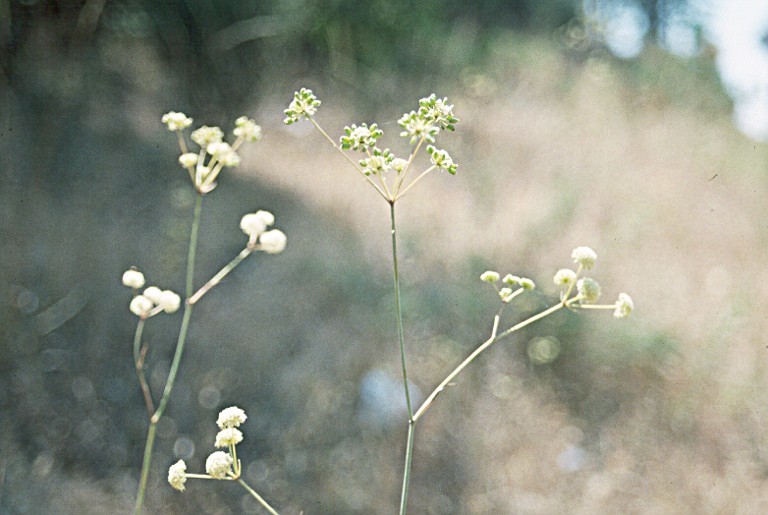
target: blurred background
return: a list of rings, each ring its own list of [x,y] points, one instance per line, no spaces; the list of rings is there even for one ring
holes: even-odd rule
[[[160,124],[161,114],[174,109],[230,132],[236,117],[246,113],[263,126],[264,140],[243,149],[241,167],[227,171],[204,203],[196,283],[201,284],[244,247],[239,217],[260,208],[272,211],[290,243],[283,255],[253,255],[197,306],[179,379],[158,432],[146,513],[261,513],[236,484],[190,480],[183,495],[167,486],[167,467],[182,457],[198,473],[212,449],[217,411],[235,403],[249,414],[239,452],[248,482],[284,514],[394,513],[398,504],[406,430],[393,306],[387,206],[309,124],[282,125],[282,112],[296,89],[307,85],[324,101],[316,119],[335,137],[347,124],[377,121],[395,153],[407,153],[396,120],[431,92],[448,98],[461,122],[438,141],[459,164],[459,175],[433,174],[398,204],[406,343],[414,395],[423,397],[489,334],[498,299],[478,275],[488,269],[532,277],[540,288],[505,312],[504,328],[558,299],[551,277],[577,245],[590,245],[600,256],[593,272],[609,303],[623,290],[635,299],[636,313],[620,322],[607,313],[559,313],[491,348],[440,396],[417,428],[410,505],[413,514],[690,513],[768,513],[768,338],[768,4],[746,0],[493,0],[465,1],[235,0],[0,0],[0,458],[0,513],[128,513],[133,505],[148,420],[130,355],[136,319],[127,309],[131,293],[119,283],[123,270],[137,265],[151,283],[181,292],[194,193],[177,161],[177,139]],[[150,346],[147,373],[155,393],[165,384],[181,313],[153,318],[144,335]]]

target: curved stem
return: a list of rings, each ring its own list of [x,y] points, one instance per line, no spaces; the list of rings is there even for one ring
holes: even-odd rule
[[[277,511],[273,508],[254,490],[244,481],[241,479],[237,479],[237,482],[251,494],[270,514],[275,515],[279,515]]]
[[[134,361],[137,373],[138,380],[144,397],[149,417],[151,417],[154,412],[154,407],[151,395],[151,392],[145,376],[143,366],[146,353],[146,349],[141,349],[141,342],[143,331],[145,324],[145,319],[140,319],[137,325],[133,346]]]

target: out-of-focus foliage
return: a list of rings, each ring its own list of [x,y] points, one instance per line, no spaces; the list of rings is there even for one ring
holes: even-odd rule
[[[765,147],[744,141],[730,126],[727,97],[718,87],[710,54],[684,62],[653,48],[633,62],[616,61],[597,41],[572,46],[577,10],[572,2],[399,2],[0,1],[3,76],[0,85],[0,328],[0,458],[4,477],[0,511],[11,513],[115,513],[130,509],[147,423],[131,365],[132,322],[120,274],[130,265],[140,266],[152,283],[181,290],[192,193],[176,162],[177,147],[158,119],[169,109],[183,110],[200,122],[230,127],[236,115],[258,112],[266,137],[244,160],[241,175],[227,175],[204,208],[198,280],[211,275],[245,243],[236,223],[242,214],[263,207],[276,213],[289,237],[289,247],[279,261],[259,258],[245,264],[197,307],[179,383],[160,433],[148,504],[159,512],[249,512],[252,508],[231,485],[197,483],[181,496],[165,484],[166,467],[182,455],[199,471],[215,432],[218,408],[237,403],[249,412],[241,458],[255,487],[285,513],[356,513],[395,509],[406,419],[376,405],[397,375],[391,305],[385,218],[319,140],[281,130],[282,111],[296,86],[319,84],[329,131],[374,113],[388,137],[398,132],[391,119],[431,92],[449,94],[462,121],[450,151],[463,165],[457,177],[440,177],[403,202],[404,298],[412,376],[424,393],[486,336],[494,304],[476,279],[479,272],[497,266],[535,278],[543,289],[509,318],[546,304],[548,278],[574,245],[589,244],[599,249],[606,284],[622,284],[636,299],[638,310],[625,326],[566,313],[493,350],[437,401],[416,444],[412,507],[414,513],[605,512],[766,511],[762,474],[766,469],[764,367],[764,283]],[[149,329],[155,388],[166,375],[177,328],[170,317]],[[543,336],[560,351],[553,362],[535,364],[535,338]]]

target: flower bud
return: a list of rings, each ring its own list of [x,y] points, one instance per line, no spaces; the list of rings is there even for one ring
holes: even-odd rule
[[[593,278],[582,278],[577,281],[577,289],[579,296],[579,302],[586,304],[594,304],[599,299],[601,292],[599,284]]]
[[[562,286],[568,286],[572,284],[578,275],[571,269],[559,269],[554,276],[553,280],[555,285]]]
[[[241,408],[234,406],[223,409],[220,413],[217,420],[217,424],[220,429],[223,429],[229,427],[238,427],[247,420],[247,416]]]
[[[584,269],[589,270],[593,267],[597,257],[596,253],[592,249],[588,247],[576,247],[573,251],[571,256],[575,263],[580,264]]]
[[[132,313],[144,319],[148,314],[154,307],[154,303],[148,298],[142,295],[137,295],[131,300],[129,308]]]
[[[259,242],[261,245],[261,250],[269,254],[276,254],[280,253],[285,249],[287,242],[287,237],[282,231],[275,229],[263,233],[259,238]]]
[[[215,479],[224,479],[229,471],[230,471],[233,460],[229,454],[222,451],[216,451],[209,456],[206,461],[206,472]]]
[[[173,488],[180,491],[184,491],[185,487],[184,485],[187,479],[186,474],[186,464],[183,460],[179,460],[178,462],[170,467],[168,473],[168,481]]]
[[[181,166],[188,168],[194,167],[197,163],[198,159],[198,154],[190,152],[189,153],[185,153],[180,156],[178,160]]]
[[[625,293],[620,293],[618,299],[616,303],[616,308],[614,312],[614,317],[618,319],[619,318],[624,318],[628,317],[633,310],[634,306],[633,302],[630,296]]]
[[[134,289],[138,289],[144,286],[145,282],[144,275],[140,271],[133,269],[125,271],[122,277],[122,283],[126,286]]]
[[[500,273],[493,271],[487,271],[483,273],[482,273],[480,277],[481,281],[487,282],[493,284],[499,281],[500,277]]]

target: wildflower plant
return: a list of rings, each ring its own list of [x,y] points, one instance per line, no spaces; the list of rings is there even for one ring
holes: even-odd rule
[[[571,255],[578,269],[561,269],[554,274],[554,283],[562,289],[559,301],[540,312],[503,330],[499,328],[502,313],[507,305],[519,296],[536,289],[536,285],[531,279],[510,274],[504,275],[492,270],[482,273],[479,278],[493,287],[500,301],[499,312],[494,316],[490,337],[481,344],[447,375],[417,409],[411,402],[404,335],[397,247],[396,202],[432,171],[444,171],[454,176],[459,166],[446,150],[436,146],[438,137],[445,131],[454,131],[459,121],[447,99],[433,94],[420,100],[416,109],[404,114],[397,122],[401,128],[400,136],[406,139],[409,147],[408,157],[398,157],[388,148],[381,148],[379,141],[383,134],[376,123],[346,126],[337,143],[320,125],[314,117],[321,102],[310,89],[303,88],[295,94],[286,112],[285,124],[291,124],[305,120],[311,123],[343,156],[360,175],[390,207],[391,243],[394,297],[401,369],[408,419],[405,459],[400,502],[400,514],[406,513],[408,498],[415,430],[417,423],[444,388],[488,347],[517,331],[562,309],[579,310],[584,309],[613,310],[615,318],[626,318],[634,308],[631,298],[623,292],[614,304],[597,304],[601,293],[600,285],[592,278],[583,276],[584,272],[591,270],[596,261],[596,253],[588,247],[577,247]],[[428,163],[420,166],[421,172],[414,172],[418,155],[425,144]],[[350,153],[357,153],[361,156],[356,160]]]
[[[206,460],[205,466],[206,474],[186,473],[187,465],[182,459],[168,468],[168,482],[174,489],[184,492],[187,479],[209,479],[235,481],[239,484],[265,508],[271,515],[277,515],[277,511],[270,505],[242,479],[242,465],[240,460],[237,456],[237,445],[243,441],[244,435],[238,428],[247,418],[245,412],[236,406],[232,406],[221,411],[217,420],[217,424],[220,430],[215,437],[214,447],[227,449],[223,451],[216,451],[210,454]]]
[[[275,223],[275,218],[269,211],[261,210],[244,215],[240,222],[240,228],[247,237],[241,252],[201,286],[195,289],[194,273],[203,198],[216,188],[217,181],[224,170],[239,165],[241,160],[237,152],[243,143],[259,141],[262,129],[251,119],[244,116],[237,119],[233,132],[234,140],[231,144],[225,141],[225,133],[218,127],[202,126],[192,131],[189,137],[198,149],[190,149],[184,132],[192,125],[193,120],[181,112],[169,112],[161,118],[169,131],[176,132],[181,152],[177,162],[186,170],[196,194],[188,248],[184,300],[178,293],[155,286],[145,287],[144,274],[134,267],[122,274],[122,283],[134,292],[128,308],[138,318],[133,344],[133,356],[139,384],[146,406],[149,422],[134,513],[141,513],[147,486],[157,427],[168,405],[181,362],[194,307],[197,302],[245,259],[256,251],[277,255],[286,248],[287,236],[278,229],[271,228]],[[152,317],[162,314],[172,315],[183,306],[183,313],[174,355],[165,385],[156,404],[158,392],[152,392],[144,373],[149,348],[143,337],[145,326]],[[245,415],[238,407],[222,411],[219,424],[222,430],[216,440],[216,446],[226,448],[228,452],[220,451],[210,458],[209,476],[221,479],[239,480],[240,464],[236,458],[235,445],[242,440],[242,434],[237,428],[245,419]],[[186,464],[179,462],[169,469],[169,481],[177,490],[183,490],[186,478],[198,476],[186,473]],[[241,482],[246,489],[266,507],[269,506],[251,488]]]

